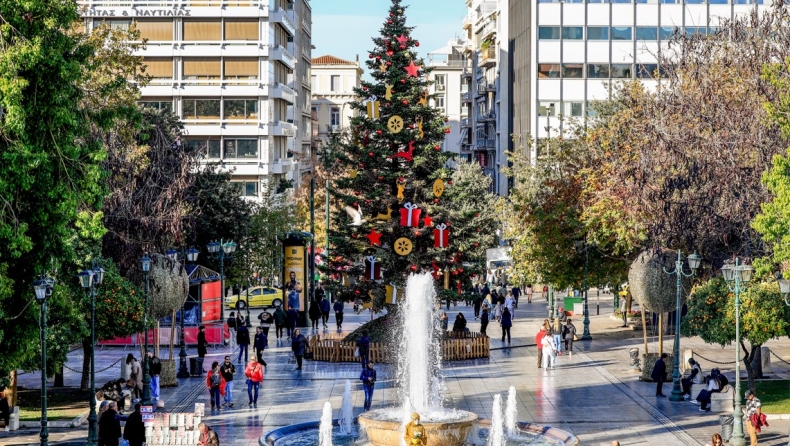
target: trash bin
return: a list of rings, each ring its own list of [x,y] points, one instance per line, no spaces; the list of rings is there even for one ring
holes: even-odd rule
[[[720,415],[719,417],[721,428],[721,435],[724,441],[729,441],[732,436],[733,430],[734,419],[733,415]]]
[[[202,358],[189,358],[190,370],[190,375],[193,377],[198,377],[202,376],[203,369],[202,366]]]
[[[130,379],[131,369],[131,364],[127,364],[126,362],[126,358],[125,356],[121,358],[120,365],[120,378],[124,380],[124,381],[128,381]]]

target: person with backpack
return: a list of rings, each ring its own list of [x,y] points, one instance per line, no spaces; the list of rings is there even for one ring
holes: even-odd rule
[[[236,332],[236,338],[239,348],[238,360],[237,361],[240,365],[242,362],[242,353],[244,356],[245,364],[248,360],[248,349],[250,342],[250,336],[249,331],[243,318],[239,322]]]
[[[283,335],[283,328],[286,324],[287,320],[287,315],[285,311],[282,306],[279,306],[275,309],[273,317],[275,325],[276,331],[276,338],[281,339]]]
[[[212,410],[216,409],[221,410],[221,403],[220,396],[225,394],[225,389],[226,383],[220,372],[219,364],[216,360],[212,365],[212,369],[208,373],[206,382],[210,393],[211,407]]]
[[[257,407],[257,402],[260,383],[264,380],[264,374],[263,367],[257,361],[255,357],[253,357],[246,367],[245,372],[249,402],[249,407]]]
[[[148,351],[149,363],[150,389],[151,393],[151,397],[154,401],[154,406],[159,399],[160,393],[160,386],[159,381],[162,367],[160,359],[154,355],[152,351]]]

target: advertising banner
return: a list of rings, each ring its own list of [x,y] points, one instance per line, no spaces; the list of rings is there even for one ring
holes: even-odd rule
[[[307,311],[307,306],[306,298],[307,290],[305,263],[305,248],[302,246],[285,246],[285,258],[284,263],[285,281],[286,305],[293,307],[298,311]]]

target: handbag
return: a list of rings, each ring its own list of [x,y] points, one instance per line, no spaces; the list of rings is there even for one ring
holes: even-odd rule
[[[129,441],[125,439],[123,439],[119,442],[119,446],[129,446]]]
[[[306,351],[304,355],[304,359],[308,360],[312,360],[313,358],[313,352],[310,351]]]
[[[357,347],[354,352],[354,357],[359,358],[357,357],[361,357],[360,356],[359,348]]]
[[[573,340],[576,341],[578,341],[578,337],[575,333],[573,336]]]

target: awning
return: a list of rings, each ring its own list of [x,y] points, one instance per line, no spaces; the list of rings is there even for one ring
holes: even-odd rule
[[[184,266],[188,275],[190,284],[196,284],[204,282],[210,282],[220,280],[220,275],[219,273],[197,264],[188,264]]]

